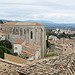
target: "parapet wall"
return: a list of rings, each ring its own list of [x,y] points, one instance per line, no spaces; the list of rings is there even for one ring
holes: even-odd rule
[[[5,53],[4,54],[4,59],[10,61],[20,64],[29,64],[31,62],[29,61],[28,61],[25,59],[15,56]]]

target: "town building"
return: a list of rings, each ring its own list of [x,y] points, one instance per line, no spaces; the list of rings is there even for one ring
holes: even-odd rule
[[[44,57],[44,55],[46,52],[46,33],[45,26],[41,24],[34,22],[7,22],[1,25],[1,32],[6,34],[6,39],[10,41],[12,43],[13,47],[14,50],[14,43],[19,40],[25,40],[26,45],[27,44],[32,43],[36,45],[39,45],[41,49],[40,53],[41,51],[40,55],[41,53],[41,57]]]
[[[3,40],[5,40],[5,34],[0,32],[0,41]]]
[[[66,54],[75,53],[75,40],[66,38],[61,38],[58,40],[48,40],[49,42],[54,44],[53,47],[52,45],[49,51],[49,52],[53,52],[59,54],[59,55],[64,54]]]
[[[48,39],[53,40],[58,40],[58,38],[56,36],[50,35]]]
[[[18,53],[18,55],[22,54],[26,55],[27,60],[33,60],[41,58],[41,47],[32,43],[28,43],[27,45],[25,40],[19,40],[15,42],[14,45],[14,53]]]

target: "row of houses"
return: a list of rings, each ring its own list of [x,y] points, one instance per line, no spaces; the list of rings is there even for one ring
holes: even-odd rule
[[[55,32],[57,34],[62,34],[64,32],[66,34],[75,34],[75,31],[67,30],[65,30],[57,28],[58,29],[52,31]]]
[[[0,41],[3,40],[9,40],[11,42],[12,46],[12,52],[17,53],[18,53],[18,56],[23,55],[23,58],[25,55],[25,59],[29,60],[33,60],[38,59],[44,57],[44,56],[46,52],[46,40],[45,36],[46,38],[46,33],[45,26],[39,23],[35,22],[7,22],[5,23],[0,25]]]
[[[54,51],[55,53],[62,54],[69,54],[75,52],[75,40],[69,39],[67,38],[63,38],[59,39],[55,36],[56,37],[52,36],[51,36],[48,38],[50,39],[50,37],[52,37],[52,38],[53,39],[47,41],[51,42],[49,43],[53,43],[56,44],[52,47],[51,47],[50,51]]]
[[[14,53],[18,53],[18,55],[22,54],[26,55],[27,60],[33,60],[41,58],[41,53],[40,55],[41,51],[41,47],[38,45],[31,43],[26,44],[26,41],[24,40],[17,40],[14,44]]]
[[[40,55],[41,51],[41,47],[38,45],[31,43],[26,44],[26,41],[24,40],[17,40],[14,44],[13,42],[14,46],[13,49],[14,47],[13,51],[14,53],[18,53],[18,55],[22,54],[26,55],[27,60],[32,60],[36,59],[41,58],[41,53]],[[6,38],[6,35],[4,33],[0,33],[0,41],[3,40],[7,39]]]

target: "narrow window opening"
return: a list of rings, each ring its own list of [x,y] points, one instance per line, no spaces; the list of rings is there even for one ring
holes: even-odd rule
[[[24,35],[26,33],[24,28]]]
[[[8,61],[8,57],[7,55],[7,59]]]
[[[31,30],[31,39],[33,39],[33,32]]]

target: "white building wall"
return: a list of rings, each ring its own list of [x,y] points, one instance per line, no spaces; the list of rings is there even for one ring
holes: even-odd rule
[[[1,40],[5,40],[5,36],[2,36]]]
[[[39,55],[39,51],[36,51],[35,54],[35,59],[38,59]]]
[[[19,44],[14,44],[14,54],[15,52],[19,54],[22,52],[22,46]]]
[[[30,56],[28,60],[34,60],[35,58],[35,56]]]

